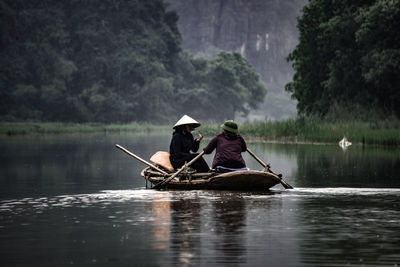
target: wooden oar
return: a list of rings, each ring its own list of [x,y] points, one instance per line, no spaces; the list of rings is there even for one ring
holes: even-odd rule
[[[168,173],[159,168],[136,155],[131,152],[123,147],[117,144],[115,146],[124,152],[138,160],[143,163],[156,170],[161,173],[165,175],[169,175]]]
[[[258,157],[248,148],[247,147],[247,152],[262,165],[265,169],[266,170],[271,173],[277,175],[280,179],[281,184],[286,188],[284,189],[293,189],[293,187],[284,181],[281,176],[276,174],[270,170],[270,166],[266,164]]]
[[[199,154],[188,163],[183,165],[180,169],[171,176],[168,178],[164,180],[152,187],[152,189],[159,189],[165,186],[180,173],[187,167],[188,167],[200,158],[205,152],[203,151]]]

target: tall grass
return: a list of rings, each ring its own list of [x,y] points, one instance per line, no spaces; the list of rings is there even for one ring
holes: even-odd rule
[[[366,144],[396,146],[400,146],[400,121],[397,119],[379,120],[370,122],[357,120],[345,120],[330,121],[312,117],[307,118],[289,119],[282,121],[275,121],[244,123],[239,125],[239,131],[241,135],[247,138],[255,138],[267,141],[296,142],[304,142],[335,143],[340,141],[344,136],[354,144]],[[108,125],[91,123],[80,124],[66,123],[36,123],[32,122],[22,123],[10,123],[2,122],[0,125],[0,135],[9,135],[39,133],[39,134],[54,133],[74,133],[97,132],[152,132],[171,133],[172,129],[170,125],[166,126],[143,123],[115,124]],[[220,124],[203,124],[200,128],[196,129],[196,133],[199,132],[207,137],[211,137],[221,132]]]
[[[400,124],[398,120],[377,122],[349,121],[342,121],[330,122],[315,118],[310,118],[306,119],[289,119],[284,121],[272,122],[266,122],[246,123],[241,126],[241,134],[245,136],[259,137],[268,140],[303,142],[326,142],[328,143],[339,142],[344,136],[353,143],[397,146],[400,146]]]
[[[400,146],[400,121],[395,119],[383,121],[366,122],[357,120],[347,121],[329,121],[317,118],[311,117],[310,118],[290,119],[279,121],[244,123],[239,125],[239,131],[242,136],[249,138],[258,138],[267,141],[296,142],[305,142],[334,143],[338,142],[345,136],[350,141],[355,144],[367,144],[396,146]],[[211,136],[221,132],[219,125],[204,125],[198,130],[206,136]]]
[[[135,122],[127,124],[109,124],[109,125],[94,123],[84,123],[80,124],[76,123],[68,123],[46,122],[0,122],[0,135],[10,135],[33,134],[64,133],[78,133],[101,132],[152,132],[157,131],[164,132],[170,131],[170,127],[166,126],[155,125],[147,123],[137,123]]]

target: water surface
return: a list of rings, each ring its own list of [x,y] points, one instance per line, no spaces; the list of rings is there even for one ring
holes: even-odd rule
[[[400,180],[397,175],[400,170],[400,152],[396,149],[354,146],[344,152],[337,145],[292,145],[253,143],[248,145],[253,151],[271,165],[274,171],[282,173],[287,182],[294,186],[295,190],[286,190],[278,184],[271,191],[255,192],[219,191],[162,191],[148,190],[139,175],[140,170],[145,166],[114,147],[117,142],[147,160],[157,150],[168,150],[170,135],[97,134],[93,135],[70,135],[10,137],[0,139],[1,156],[0,175],[0,258],[4,266],[220,266],[228,265],[239,266],[398,266],[400,262]],[[261,169],[257,162],[245,153],[245,160],[250,168]],[[205,158],[211,164],[212,155]]]

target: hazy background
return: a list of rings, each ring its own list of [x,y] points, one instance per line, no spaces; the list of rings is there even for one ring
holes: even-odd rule
[[[294,72],[286,58],[298,43],[297,17],[300,16],[302,7],[309,1],[305,0],[289,0],[285,1],[265,0],[239,0],[235,1],[213,0],[166,0],[170,5],[169,9],[175,10],[179,14],[178,27],[182,37],[182,46],[194,54],[212,56],[218,49],[238,52],[246,58],[254,67],[266,85],[268,92],[262,105],[249,113],[248,119],[280,119],[296,116],[296,103],[284,89],[285,84],[292,80]]]

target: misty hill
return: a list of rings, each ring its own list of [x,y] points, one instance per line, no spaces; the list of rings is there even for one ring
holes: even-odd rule
[[[294,49],[298,42],[297,17],[300,16],[301,8],[306,4],[307,0],[289,0],[285,1],[265,0],[239,0],[235,1],[215,0],[166,0],[170,5],[169,9],[175,10],[179,14],[178,27],[181,34],[183,47],[194,53],[212,53],[214,48],[231,51],[236,51],[246,57],[260,75],[261,79],[265,82],[268,92],[265,103],[259,108],[263,112],[258,112],[261,117],[266,117],[280,118],[286,115],[296,115],[295,102],[291,100],[288,94],[284,92],[284,85],[292,80],[293,71],[286,59],[289,53]]]

